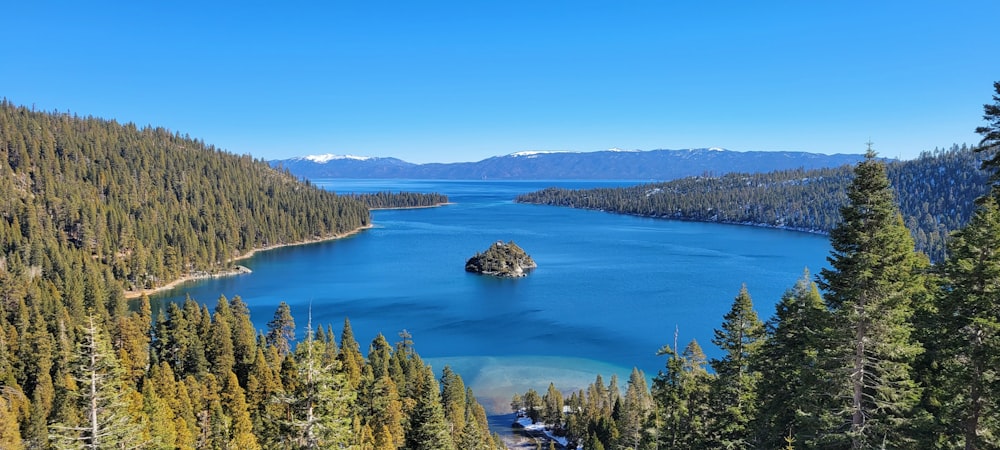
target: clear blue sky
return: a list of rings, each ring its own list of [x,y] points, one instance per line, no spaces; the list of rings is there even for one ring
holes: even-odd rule
[[[397,157],[413,162],[473,161],[519,151],[723,147],[735,150],[797,150],[825,153],[862,153],[869,138],[882,156],[911,158],[923,150],[979,141],[973,129],[982,124],[982,105],[991,101],[992,82],[1000,79],[1000,35],[996,30],[1000,1],[537,1],[330,1],[314,2],[119,2],[9,2],[2,8],[4,43],[0,48],[0,95],[17,104],[170,128],[236,153],[272,159],[326,153]]]

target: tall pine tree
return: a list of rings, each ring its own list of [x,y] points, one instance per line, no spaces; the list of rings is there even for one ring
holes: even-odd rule
[[[455,448],[450,431],[450,427],[441,404],[439,386],[430,368],[426,367],[422,372],[421,388],[412,414],[410,418],[410,428],[406,438],[406,448],[416,450],[451,450]]]
[[[274,346],[282,356],[287,355],[291,350],[291,343],[295,338],[294,332],[295,324],[289,306],[286,302],[282,301],[278,306],[271,321],[267,322],[267,332],[265,336],[266,342],[269,346]]]
[[[76,425],[58,424],[52,426],[52,441],[57,448],[82,448],[89,449],[136,448],[144,445],[139,424],[127,412],[128,405],[125,397],[132,389],[122,383],[125,375],[110,345],[106,333],[91,315],[81,331],[81,341],[78,345],[75,370],[76,380],[80,384],[79,407],[85,413],[82,422]]]
[[[1000,280],[1000,207],[994,197],[988,196],[981,200],[980,207],[967,226],[955,234],[949,246],[950,256],[942,267],[943,283],[938,304],[939,326],[943,328],[937,350],[941,356],[939,366],[942,373],[944,410],[943,418],[950,429],[946,430],[950,442],[963,444],[965,449],[1000,448],[1000,378]]]
[[[326,365],[322,361],[324,343],[313,338],[311,318],[307,328],[305,340],[299,343],[293,356],[296,364],[299,382],[292,394],[292,427],[295,433],[292,440],[299,444],[299,448],[317,449],[344,446],[349,442],[350,421],[348,412],[353,393],[347,386],[346,378],[332,365]]]
[[[657,441],[659,448],[685,448],[690,449],[711,448],[708,443],[709,391],[714,378],[706,369],[707,363],[705,354],[696,340],[691,340],[681,355],[667,345],[659,350],[658,355],[667,355],[666,372],[661,371],[654,379],[652,391],[659,417]]]
[[[814,446],[822,429],[821,419],[829,408],[827,393],[829,380],[824,377],[819,369],[820,349],[824,348],[821,341],[829,322],[828,314],[816,285],[811,281],[809,271],[805,270],[802,276],[792,289],[788,290],[777,305],[774,316],[767,324],[768,336],[756,364],[762,375],[760,389],[760,412],[756,425],[763,448],[778,448],[790,437],[796,442],[808,446]]]
[[[856,449],[910,445],[918,413],[916,408],[921,392],[911,373],[913,360],[923,349],[911,336],[913,300],[924,289],[919,273],[927,264],[915,251],[911,235],[904,225],[886,175],[886,168],[869,146],[865,160],[856,166],[854,179],[848,190],[848,204],[841,208],[842,221],[831,233],[830,268],[821,271],[818,283],[825,292],[825,302],[832,312],[834,321],[829,343],[828,378],[839,381],[837,412],[841,410],[839,428],[831,431],[832,437]]]
[[[725,355],[720,359],[712,359],[711,364],[717,375],[711,391],[713,410],[712,430],[715,444],[721,448],[751,448],[756,440],[748,424],[756,418],[758,403],[758,385],[762,376],[751,363],[757,359],[765,337],[764,325],[759,319],[755,311],[747,288],[744,284],[725,317],[721,329],[715,330],[713,342]]]

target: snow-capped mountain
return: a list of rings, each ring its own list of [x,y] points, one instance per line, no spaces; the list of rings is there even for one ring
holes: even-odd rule
[[[548,151],[522,151],[474,162],[414,164],[396,158],[343,155],[317,155],[270,161],[272,166],[285,168],[297,176],[307,178],[398,178],[421,179],[600,179],[667,180],[703,174],[720,175],[731,172],[764,172],[783,169],[831,167],[856,163],[864,158],[859,154],[840,154],[830,155],[802,152],[776,151],[755,151],[741,152],[712,147],[698,149],[641,151],[614,149],[592,152]]]
[[[372,157],[365,156],[345,155],[325,154],[323,155],[311,155],[299,158],[300,159],[306,160],[321,164],[334,160],[354,160],[363,161],[372,159]]]

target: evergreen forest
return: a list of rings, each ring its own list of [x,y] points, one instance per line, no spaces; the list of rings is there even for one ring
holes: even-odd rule
[[[243,299],[219,297],[213,309],[191,298],[154,315],[146,295],[129,305],[124,291],[155,287],[192,273],[224,270],[233,259],[255,249],[341,236],[371,224],[364,202],[318,189],[247,155],[236,156],[169,130],[54,112],[38,112],[2,101],[0,111],[0,449],[468,449],[504,449],[499,437],[489,432],[485,412],[459,376],[446,366],[438,376],[416,353],[413,337],[403,329],[394,344],[379,334],[363,353],[346,318],[337,335],[331,326],[296,326],[289,305],[281,303],[263,331],[255,329]],[[1000,447],[1000,87],[998,81],[976,147],[930,152],[907,167],[882,161],[870,147],[863,162],[850,169],[699,178],[637,188],[576,193],[554,203],[661,217],[772,225],[830,233],[829,268],[803,276],[777,302],[771,319],[762,322],[746,285],[737,294],[711,340],[721,357],[708,359],[697,341],[663,345],[664,368],[651,379],[635,369],[623,390],[614,377],[565,396],[551,385],[543,396],[532,390],[512,398],[511,408],[589,450],[612,449],[822,448],[985,449]],[[560,191],[542,191],[545,198],[559,199]]]
[[[351,194],[350,196],[366,205],[370,209],[374,210],[381,209],[394,209],[417,208],[431,207],[443,205],[448,203],[448,196],[438,193],[389,192],[384,191],[375,193]]]
[[[970,217],[949,236],[944,259],[934,265],[919,251],[903,217],[888,165],[869,148],[865,160],[853,168],[838,215],[831,223],[829,265],[813,277],[808,271],[777,300],[771,319],[761,321],[746,284],[736,295],[710,342],[722,353],[719,358],[708,358],[697,340],[681,345],[677,329],[673,341],[659,349],[666,362],[649,385],[644,373],[634,369],[623,391],[614,375],[606,385],[599,375],[591,385],[567,396],[551,384],[544,395],[532,389],[511,399],[512,410],[531,422],[544,423],[548,433],[589,450],[612,449],[1000,449],[1000,196],[1000,85],[997,81],[993,101],[984,108],[987,125],[975,129],[983,138],[976,150],[985,172],[981,196],[949,207],[970,209]],[[965,158],[966,149],[936,155]],[[939,195],[950,198],[946,188]]]
[[[363,202],[316,188],[249,156],[236,156],[168,130],[55,112],[38,112],[3,101],[0,107],[0,449],[290,449],[323,448],[382,449],[494,449],[503,447],[488,430],[485,413],[457,374],[446,368],[438,379],[414,350],[412,337],[404,331],[394,346],[379,335],[363,354],[346,319],[338,341],[331,327],[296,329],[288,305],[279,307],[266,330],[254,330],[247,305],[238,298],[219,298],[213,311],[191,299],[154,315],[145,296],[129,305],[125,291],[152,288],[188,275],[224,271],[233,259],[256,249],[337,237],[370,225],[369,209]]]
[[[767,226],[814,232],[828,233],[840,222],[839,209],[847,200],[846,190],[853,176],[850,165],[837,168],[784,170],[766,173],[732,173],[720,176],[702,176],[628,187],[578,190],[551,188],[518,196],[517,202],[564,206],[659,218]],[[921,153],[919,158],[908,161],[891,161],[887,163],[887,173],[906,225],[912,232],[917,248],[936,262],[943,261],[946,254],[946,241],[949,234],[967,223],[974,210],[974,200],[986,192],[988,174],[980,168],[983,157],[967,145]]]
[[[370,224],[369,210],[361,203],[299,182],[291,175],[273,170],[262,160],[229,154],[204,143],[163,129],[58,113],[37,112],[2,101],[0,105],[0,218],[0,254],[4,286],[44,285],[46,280],[74,302],[87,283],[98,285],[109,292],[124,289],[132,290],[156,287],[194,272],[221,270],[232,259],[253,250],[278,245],[328,238],[351,232]]]

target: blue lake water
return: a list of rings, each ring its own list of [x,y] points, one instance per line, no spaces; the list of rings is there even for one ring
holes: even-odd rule
[[[349,317],[362,352],[379,332],[394,344],[401,329],[410,331],[419,354],[438,371],[446,364],[453,366],[492,413],[504,412],[513,392],[544,389],[551,380],[562,390],[582,388],[600,372],[606,380],[615,372],[623,385],[633,365],[653,376],[666,362],[654,354],[663,344],[672,344],[676,328],[681,346],[696,338],[710,357],[719,355],[709,341],[744,282],[762,318],[769,317],[783,292],[792,286],[807,266],[815,274],[825,263],[829,248],[827,237],[783,230],[651,219],[564,208],[518,204],[511,201],[517,194],[552,186],[575,188],[636,184],[622,181],[465,181],[313,180],[314,184],[341,193],[391,191],[441,192],[454,203],[439,208],[373,211],[374,227],[345,239],[263,252],[241,262],[253,270],[252,274],[188,283],[154,297],[154,305],[183,300],[186,294],[213,307],[219,295],[241,296],[250,307],[253,321],[262,330],[281,300],[290,304],[301,337],[311,304],[313,325],[331,325],[338,337],[345,317]],[[501,279],[465,273],[465,260],[499,240],[515,240],[540,266],[524,279]]]

